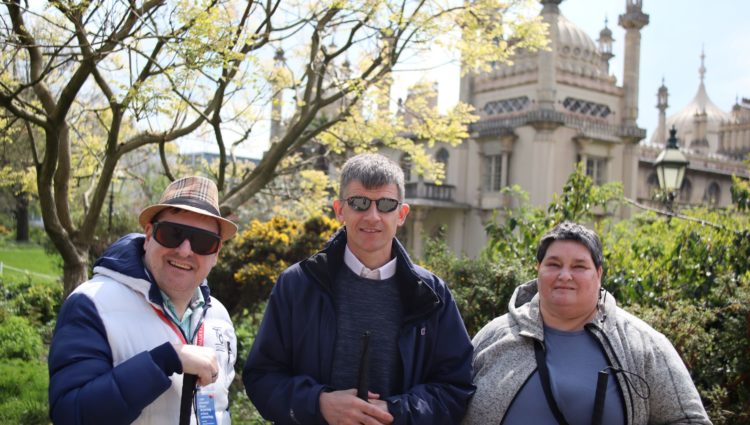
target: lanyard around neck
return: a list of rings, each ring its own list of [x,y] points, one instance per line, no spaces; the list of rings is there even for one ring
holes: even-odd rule
[[[180,402],[180,410],[179,425],[189,425],[191,418],[191,409],[195,395],[197,376],[190,374],[184,374],[183,379],[182,394]],[[160,310],[152,306],[152,307],[159,318],[170,327],[175,334],[179,337],[183,344],[188,344],[187,340],[181,329]],[[196,334],[196,345],[204,346],[204,325],[202,320]]]
[[[171,319],[167,317],[165,313],[153,306],[152,307],[159,318],[171,328],[180,339],[183,344],[189,344],[186,337],[182,331]],[[195,339],[195,345],[203,346],[204,340],[204,328],[202,320],[201,323],[197,331]]]

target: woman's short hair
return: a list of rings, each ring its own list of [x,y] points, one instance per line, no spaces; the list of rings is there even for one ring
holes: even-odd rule
[[[555,241],[575,241],[581,243],[588,249],[597,268],[601,266],[603,262],[602,244],[597,234],[593,231],[577,223],[565,221],[558,224],[544,234],[539,243],[536,254],[537,262],[541,263],[545,256],[548,248]]]

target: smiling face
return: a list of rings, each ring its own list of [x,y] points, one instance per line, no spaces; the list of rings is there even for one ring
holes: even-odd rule
[[[218,252],[210,255],[198,255],[192,251],[189,240],[184,240],[177,248],[168,248],[162,245],[153,238],[152,231],[153,226],[149,223],[145,226],[146,239],[144,245],[145,254],[144,258],[145,264],[161,290],[165,292],[176,305],[183,303],[187,305],[195,290],[206,277],[216,263],[218,256]],[[219,228],[216,220],[205,216],[187,211],[180,211],[166,210],[158,215],[158,222],[171,222],[203,229],[218,234]]]
[[[538,265],[538,284],[540,299],[540,307],[545,325],[562,330],[576,330],[583,329],[583,325],[591,319],[595,313],[601,284],[602,267],[596,267],[589,250],[581,242],[566,240],[557,240],[550,244],[543,259]]]
[[[377,211],[375,203],[373,201],[367,211],[356,211],[342,199],[336,199],[333,204],[337,219],[347,227],[347,244],[354,255],[366,266],[371,269],[379,268],[391,259],[392,242],[399,226],[403,225],[409,210],[409,205],[401,203],[393,212],[384,213]],[[397,184],[390,184],[370,189],[365,188],[361,182],[355,180],[350,182],[342,192],[344,200],[354,196],[361,196],[374,200],[384,198],[399,199]]]

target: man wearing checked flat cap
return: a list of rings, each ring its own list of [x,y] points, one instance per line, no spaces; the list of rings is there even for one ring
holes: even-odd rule
[[[230,318],[224,306],[209,294],[206,277],[215,264],[222,244],[236,233],[238,226],[220,216],[217,189],[213,181],[200,177],[187,177],[169,184],[159,202],[142,210],[139,219],[145,234],[128,234],[112,244],[94,264],[93,278],[79,286],[66,300],[60,311],[49,354],[49,393],[50,417],[55,424],[229,424],[228,388],[234,376],[233,368],[236,357],[236,338]]]

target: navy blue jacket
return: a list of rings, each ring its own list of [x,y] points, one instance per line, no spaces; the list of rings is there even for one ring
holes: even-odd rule
[[[343,257],[347,233],[342,229],[328,244],[324,250],[289,268],[281,275],[270,296],[264,317],[243,371],[243,381],[248,395],[263,416],[277,424],[306,424],[325,423],[319,410],[319,396],[322,390],[330,390],[331,371],[337,326],[331,284],[338,271],[344,266]],[[471,358],[473,349],[456,305],[446,285],[436,276],[413,264],[399,242],[394,239],[393,247],[397,260],[396,276],[400,285],[404,316],[398,343],[404,373],[402,393],[385,398],[396,424],[458,424],[463,416],[475,388],[471,382]]]

